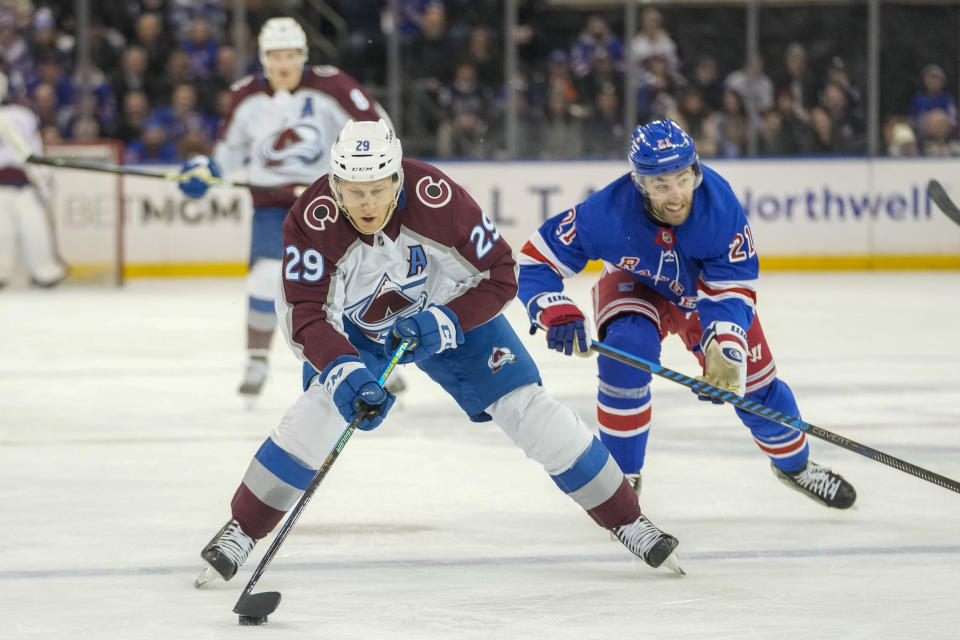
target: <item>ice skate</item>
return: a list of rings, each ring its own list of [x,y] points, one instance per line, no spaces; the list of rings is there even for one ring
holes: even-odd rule
[[[236,574],[240,566],[245,562],[255,545],[257,541],[243,532],[236,520],[231,519],[224,526],[202,550],[201,557],[205,563],[194,583],[195,588],[199,588],[211,581],[219,578],[228,581]]]
[[[856,500],[856,492],[852,485],[840,475],[825,467],[808,460],[804,468],[792,473],[788,473],[778,468],[771,461],[771,466],[775,474],[783,483],[816,501],[829,507],[840,509],[850,508]]]
[[[686,574],[679,565],[675,550],[678,545],[678,540],[673,536],[662,531],[642,515],[632,523],[611,529],[618,539],[633,553],[654,568],[664,565],[682,575]]]
[[[267,378],[268,370],[268,363],[266,357],[255,356],[251,356],[248,361],[245,369],[243,379],[238,391],[244,399],[248,409],[252,408],[257,398],[261,392]]]

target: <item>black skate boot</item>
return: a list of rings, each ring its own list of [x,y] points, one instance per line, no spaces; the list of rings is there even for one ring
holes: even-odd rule
[[[206,564],[194,582],[194,586],[198,588],[218,577],[228,581],[236,574],[240,566],[245,562],[255,545],[257,541],[243,532],[236,520],[231,519],[224,526],[202,550],[201,557]]]
[[[638,519],[631,523],[618,527],[614,527],[611,531],[629,550],[655,569],[663,564],[680,574],[686,574],[679,565],[675,551],[678,545],[678,540],[673,536],[662,531],[648,520],[645,516],[641,515]]]
[[[856,492],[852,485],[840,475],[827,468],[808,460],[805,467],[795,472],[788,473],[778,468],[771,461],[771,466],[775,474],[783,483],[814,500],[831,508],[844,509],[850,508],[856,500]]]

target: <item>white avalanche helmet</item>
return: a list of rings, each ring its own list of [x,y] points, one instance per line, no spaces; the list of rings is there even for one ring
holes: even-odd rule
[[[400,141],[384,120],[375,121],[348,121],[341,131],[331,149],[329,183],[339,207],[349,215],[344,205],[339,186],[339,182],[371,182],[393,176],[396,189],[391,207],[391,214],[396,205],[403,185],[402,148]],[[389,214],[384,223],[389,220]]]
[[[305,62],[308,55],[307,37],[304,31],[294,18],[287,17],[269,18],[262,27],[258,37],[258,48],[260,61],[266,73],[266,55],[268,51],[287,49],[296,49],[301,51]]]

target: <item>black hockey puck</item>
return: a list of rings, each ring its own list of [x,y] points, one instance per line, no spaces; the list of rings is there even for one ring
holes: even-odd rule
[[[239,615],[239,624],[242,626],[258,626],[267,623],[267,616],[253,616]]]

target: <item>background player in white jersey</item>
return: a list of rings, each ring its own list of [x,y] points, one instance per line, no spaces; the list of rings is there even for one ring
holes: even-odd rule
[[[308,50],[306,35],[297,22],[289,17],[267,19],[258,36],[258,48],[264,76],[248,76],[235,83],[231,91],[231,107],[221,127],[213,158],[202,156],[191,159],[183,167],[180,189],[190,197],[202,197],[209,186],[203,179],[246,170],[250,183],[276,187],[273,191],[252,190],[254,210],[249,261],[247,331],[248,360],[239,392],[251,402],[261,391],[268,372],[267,358],[276,323],[274,304],[279,288],[282,251],[281,225],[298,192],[329,170],[327,150],[347,120],[375,120],[387,117],[382,109],[354,79],[332,66],[306,66]]]
[[[67,277],[67,268],[58,254],[53,222],[47,207],[52,201],[53,176],[49,169],[26,165],[18,155],[4,143],[0,142],[0,286],[6,285],[14,277],[18,247],[32,284],[41,287],[52,287]],[[0,67],[0,114],[12,124],[29,147],[32,154],[42,157],[43,153],[38,120],[34,112],[26,106],[7,102],[8,79],[4,70]]]
[[[501,312],[516,294],[516,265],[510,248],[470,196],[434,166],[402,157],[401,145],[384,122],[348,122],[334,146],[331,172],[304,191],[284,223],[285,260],[282,296],[277,305],[290,346],[304,362],[304,393],[289,409],[256,454],[231,502],[232,517],[201,553],[208,566],[198,579],[198,585],[218,575],[229,580],[248,556],[256,540],[265,537],[295,503],[357,413],[372,407],[373,413],[359,421],[358,429],[369,430],[381,425],[395,397],[380,387],[375,373],[382,369],[400,339],[411,338],[414,345],[399,362],[414,363],[452,396],[473,422],[495,421],[528,456],[541,463],[560,489],[576,501],[599,525],[612,531],[631,551],[655,568],[670,558],[678,542],[641,515],[637,497],[605,447],[574,412],[544,392],[537,367]]]
[[[759,264],[753,238],[743,210],[728,182],[700,162],[692,138],[670,119],[636,127],[629,155],[632,171],[565,212],[546,221],[522,249],[518,293],[528,310],[532,323],[545,329],[549,346],[567,354],[589,348],[583,314],[563,292],[563,279],[582,271],[590,259],[604,260],[605,268],[592,293],[597,331],[606,344],[650,361],[659,362],[661,341],[669,334],[677,334],[702,365],[706,382],[798,418],[800,413],[790,388],[779,377],[755,309]],[[650,373],[599,355],[598,418],[602,439],[639,491],[651,415]],[[842,509],[852,507],[857,493],[840,475],[809,460],[809,449],[804,433],[737,409],[759,448],[769,457],[775,475],[793,488],[827,506]]]

